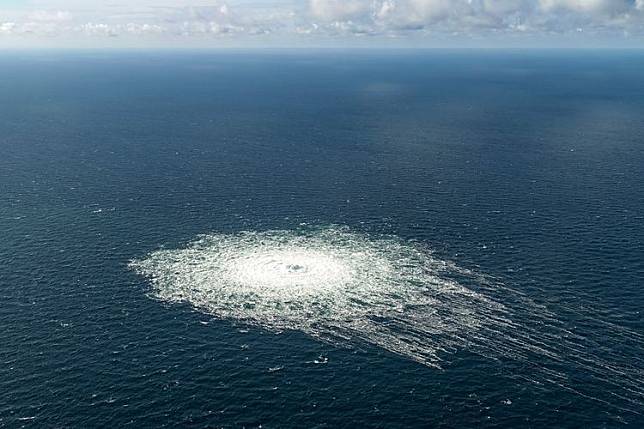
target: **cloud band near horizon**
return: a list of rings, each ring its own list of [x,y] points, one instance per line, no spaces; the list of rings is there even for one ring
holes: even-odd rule
[[[132,5],[106,0],[21,0],[0,2],[0,46],[24,46],[44,44],[78,45],[161,44],[233,44],[240,43],[294,45],[373,43],[403,45],[413,42],[414,46],[448,44],[465,45],[490,41],[503,45],[508,40],[521,44],[537,40],[549,40],[551,44],[563,39],[586,40],[613,40],[619,47],[620,41],[628,41],[632,45],[644,40],[644,0],[306,0],[207,1],[193,0],[141,0]]]

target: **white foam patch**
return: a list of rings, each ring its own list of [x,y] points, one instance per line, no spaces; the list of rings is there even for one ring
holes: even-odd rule
[[[442,275],[449,269],[448,264],[435,259],[427,248],[390,237],[373,238],[337,227],[319,230],[251,232],[231,235],[217,234],[203,236],[184,249],[156,251],[144,259],[131,264],[138,272],[150,278],[156,297],[169,302],[187,302],[201,310],[221,318],[238,320],[272,330],[297,330],[329,341],[351,343],[363,341],[432,366],[439,365],[441,352],[482,342],[476,339],[482,328],[508,324],[503,305]]]
[[[641,358],[625,360],[619,349],[598,344],[562,321],[546,308],[500,283],[436,258],[427,247],[390,236],[373,236],[354,232],[342,227],[331,228],[204,235],[184,248],[155,251],[142,260],[131,261],[130,267],[150,279],[153,297],[168,302],[187,302],[199,310],[222,319],[234,320],[275,331],[295,330],[338,345],[371,344],[432,367],[439,367],[449,353],[465,350],[496,359],[520,361],[530,371],[512,376],[539,385],[549,383],[616,409],[618,418],[623,411],[639,414],[644,404],[643,367]],[[582,302],[577,307],[574,300],[559,309],[574,315],[575,319],[609,332],[612,341],[644,347],[644,335],[607,321]],[[586,381],[586,376],[602,383],[602,395],[598,396],[595,389],[580,390],[572,377]]]

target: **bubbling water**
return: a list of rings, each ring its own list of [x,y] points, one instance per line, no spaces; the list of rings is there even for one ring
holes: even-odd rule
[[[271,330],[293,329],[335,343],[370,343],[431,366],[439,366],[441,353],[475,343],[482,343],[474,333],[493,329],[512,323],[507,319],[505,307],[497,301],[475,292],[444,275],[451,268],[447,263],[435,259],[427,248],[389,236],[374,238],[339,227],[312,230],[252,232],[204,235],[184,249],[156,251],[143,260],[133,261],[131,266],[151,280],[154,296],[168,302],[186,301],[200,310],[221,318],[237,320]]]
[[[349,260],[340,256],[309,249],[299,249],[291,246],[282,249],[268,248],[263,244],[255,248],[250,248],[229,260],[227,264],[221,271],[229,283],[237,283],[251,288],[269,290],[273,293],[275,289],[301,293],[318,294],[324,289],[330,287],[341,287],[351,282],[355,275],[355,268]]]
[[[332,344],[351,347],[361,343],[374,345],[429,366],[440,368],[448,354],[463,350],[496,359],[520,361],[530,369],[528,376],[521,376],[538,385],[549,383],[622,411],[638,413],[644,405],[643,371],[638,359],[630,359],[627,364],[616,364],[624,357],[610,349],[588,341],[546,308],[498,282],[435,257],[428,247],[391,236],[374,236],[355,232],[343,227],[204,235],[184,248],[155,251],[143,259],[132,261],[129,266],[150,280],[153,297],[166,302],[187,302],[199,311],[224,319],[233,320],[273,331],[296,330]],[[578,319],[604,327],[620,342],[644,344],[644,335],[609,322],[602,322],[601,315],[563,307],[564,311],[573,312]],[[613,398],[611,402],[578,389],[570,374],[560,370],[563,359],[575,370],[571,374],[590,374]]]

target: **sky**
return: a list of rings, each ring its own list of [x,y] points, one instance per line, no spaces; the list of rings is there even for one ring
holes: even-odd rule
[[[0,0],[0,49],[58,47],[62,48],[127,47],[213,48],[222,47],[402,47],[606,47],[619,48],[644,47],[644,0]]]

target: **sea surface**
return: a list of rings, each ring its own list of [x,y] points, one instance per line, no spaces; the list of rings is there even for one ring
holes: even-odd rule
[[[398,51],[0,52],[0,427],[123,427],[404,428],[409,427],[580,428],[644,427],[644,54],[640,51]]]

